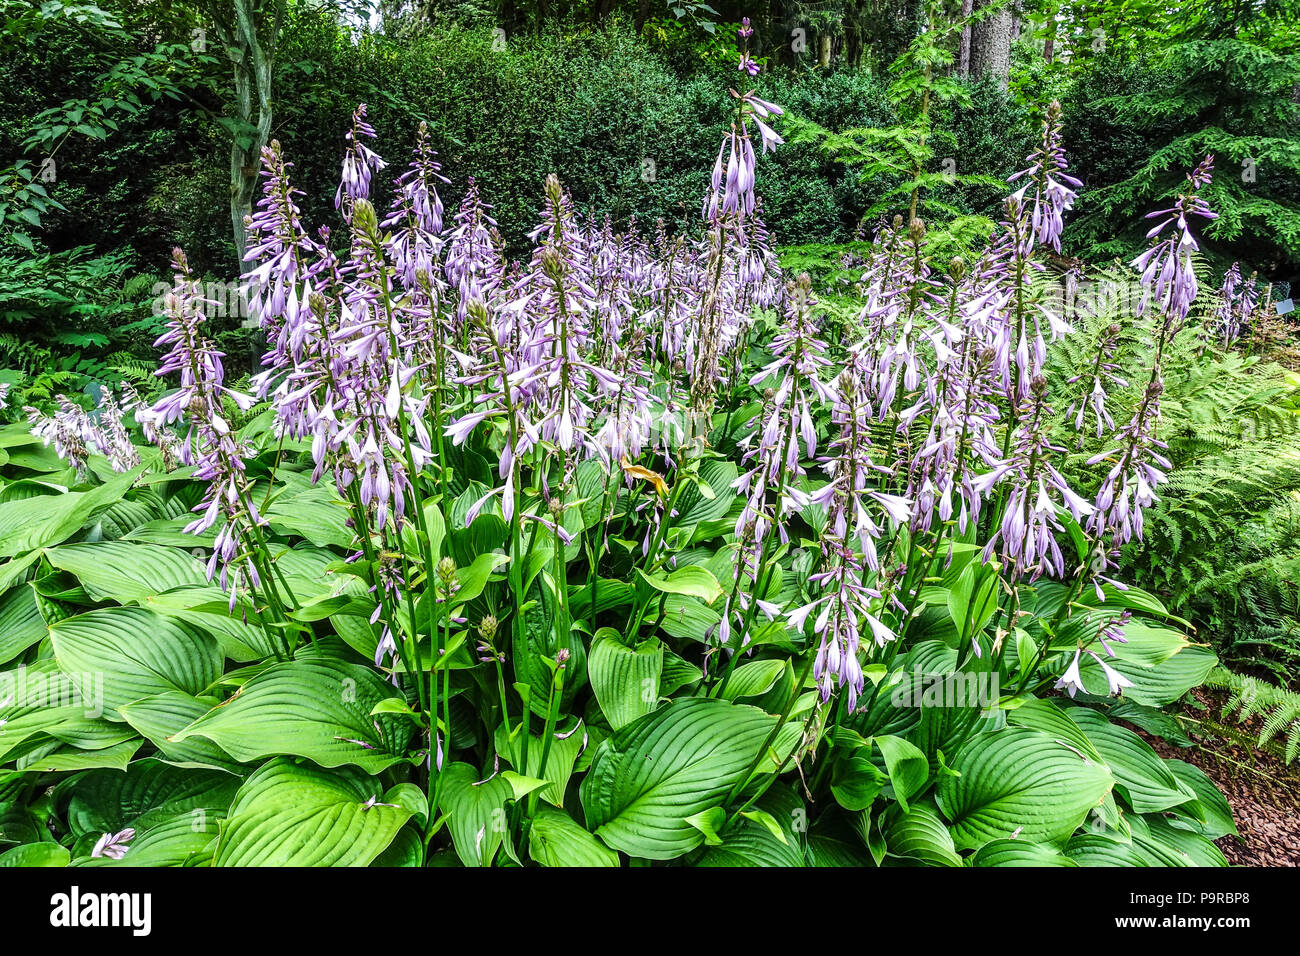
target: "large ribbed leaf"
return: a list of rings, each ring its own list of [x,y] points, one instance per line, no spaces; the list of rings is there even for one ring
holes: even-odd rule
[[[15,867],[23,868],[42,867],[65,867],[70,862],[71,854],[65,847],[53,842],[42,842],[21,845],[0,854],[0,868]]]
[[[237,794],[219,839],[214,866],[367,866],[393,841],[412,811],[387,799],[376,779],[349,769],[325,770],[288,759],[276,759],[250,776]]]
[[[618,867],[619,856],[607,848],[562,810],[544,806],[532,821],[529,833],[529,854],[533,861],[548,867]]]
[[[98,749],[88,750],[75,747],[59,746],[55,749],[43,748],[50,751],[26,756],[17,762],[17,769],[30,773],[65,772],[105,768],[125,771],[135,753],[144,742],[137,738]]]
[[[1081,728],[1109,767],[1115,779],[1117,793],[1138,813],[1162,811],[1195,800],[1195,792],[1183,786],[1154,750],[1136,734],[1111,722],[1097,712],[1082,708],[1072,708],[1067,711],[1069,718]]]
[[[1201,835],[1186,829],[1157,814],[1133,818],[1131,822],[1133,847],[1147,866],[1190,867],[1224,867],[1228,865],[1225,857],[1215,844]]]
[[[1226,798],[1207,774],[1196,766],[1176,759],[1165,759],[1164,764],[1182,784],[1196,794],[1195,800],[1180,808],[1179,813],[1187,812],[1194,817],[1206,837],[1213,840],[1226,835],[1238,833],[1230,806]]]
[[[210,845],[240,784],[239,778],[217,771],[187,771],[148,758],[131,764],[125,773],[101,769],[81,776],[66,788],[70,796],[66,821],[76,839],[75,854],[81,863],[89,863],[89,853],[100,836],[130,828],[136,832],[121,864],[137,866],[168,866],[185,865],[210,859]],[[112,861],[96,860],[96,865],[110,865]]]
[[[22,743],[37,734],[45,734],[98,708],[97,700],[82,700],[79,686],[59,671],[55,661],[43,660],[23,667],[0,672],[0,760],[4,758]]]
[[[634,649],[626,646],[615,638],[598,636],[591,649],[588,665],[588,676],[603,713],[615,730],[654,710],[659,698],[658,686],[663,664],[663,647],[657,639],[646,640]]]
[[[8,662],[45,637],[47,633],[46,625],[38,608],[35,594],[30,587],[19,585],[0,596],[0,664]]]
[[[542,752],[545,748],[541,735],[530,735],[526,766],[523,759],[522,749],[523,740],[522,731],[517,727],[513,738],[504,725],[497,728],[494,737],[497,754],[522,775],[536,779],[545,779],[549,783],[538,791],[539,797],[557,806],[562,806],[575,763],[587,745],[587,728],[579,720],[574,726],[554,730],[544,773],[540,773]]]
[[[1026,728],[1040,732],[1072,747],[1084,757],[1096,763],[1104,763],[1102,757],[1078,723],[1071,720],[1064,710],[1053,701],[1042,699],[1030,699],[1018,707],[1007,711],[1007,722],[1013,726]]]
[[[1072,837],[1065,849],[1065,854],[1081,867],[1139,867],[1148,865],[1138,850],[1131,844],[1103,834],[1081,833]]]
[[[245,604],[237,604],[232,614],[228,596],[214,585],[180,587],[164,593],[148,595],[140,600],[140,604],[165,616],[186,622],[210,634],[217,640],[224,656],[236,661],[245,662],[274,656],[278,648],[278,639],[261,626],[254,611]]]
[[[178,691],[169,691],[164,693],[144,698],[120,708],[119,712],[128,724],[157,747],[166,761],[184,767],[216,768],[236,772],[242,772],[239,762],[224,752],[213,742],[205,737],[196,735],[178,741],[171,738],[211,710],[219,702],[214,698],[200,699]]]
[[[1217,657],[1209,649],[1195,645],[1184,646],[1170,657],[1153,666],[1146,665],[1137,661],[1125,659],[1122,645],[1116,644],[1117,657],[1107,663],[1133,682],[1133,686],[1124,689],[1122,696],[1137,703],[1155,707],[1165,706],[1179,699],[1189,690],[1202,684],[1217,664]],[[1107,693],[1107,681],[1098,664],[1086,655],[1081,659],[1080,672],[1084,684],[1089,692],[1102,696]]]
[[[933,866],[959,867],[963,864],[957,853],[952,834],[932,805],[927,802],[912,805],[906,813],[900,804],[890,804],[881,816],[879,826],[886,856]]]
[[[297,535],[320,547],[332,546],[351,548],[356,535],[346,524],[349,517],[348,505],[338,494],[332,482],[323,482],[313,486],[307,476],[289,472],[280,476],[285,488],[281,489],[264,513],[273,530]]]
[[[171,737],[177,743],[198,735],[209,739],[238,760],[247,761],[284,754],[306,757],[327,768],[351,763],[374,774],[404,759],[410,725],[405,718],[386,714],[371,716],[377,703],[396,695],[393,687],[368,668],[333,660],[308,658],[274,665],[245,684],[240,693]]]
[[[701,855],[696,865],[706,867],[802,867],[806,865],[801,830],[807,820],[807,811],[800,799],[788,787],[774,787],[746,815],[736,814],[727,823],[720,836],[720,841],[708,847]]]
[[[50,627],[51,640],[60,668],[76,682],[94,680],[95,691],[102,682],[102,704],[105,713],[115,720],[118,708],[141,698],[174,690],[197,696],[220,677],[223,662],[216,640],[188,625],[136,607],[114,607],[92,611],[63,620]]]
[[[1054,847],[1018,839],[1012,840],[995,840],[984,845],[968,860],[968,865],[974,867],[1078,867],[1078,863]]]
[[[442,768],[442,792],[439,809],[449,817],[448,825],[456,852],[465,866],[485,866],[491,863],[505,838],[508,828],[505,808],[514,791],[509,781],[500,773],[479,781],[473,767],[457,761]]]
[[[137,761],[125,774],[102,770],[84,774],[68,787],[69,800],[66,816],[67,823],[75,836],[119,830],[152,813],[171,813],[216,806],[228,806],[240,784],[238,778],[218,771],[186,771],[153,759]]]
[[[52,566],[69,572],[76,576],[92,599],[97,601],[112,600],[122,604],[142,601],[149,596],[178,587],[206,585],[207,579],[203,563],[186,551],[150,544],[114,541],[69,544],[45,550],[45,558]]]
[[[169,815],[152,814],[147,827],[142,824],[132,828],[137,831],[120,861],[105,857],[93,858],[83,855],[78,858],[76,866],[117,867],[180,867],[211,866],[220,825],[226,818],[226,806],[220,806],[173,813]]]
[[[687,818],[721,804],[730,790],[740,782],[772,729],[776,719],[755,708],[712,699],[692,698],[673,703],[626,726],[601,743],[580,792],[588,826],[610,846],[635,856],[653,859],[674,859],[699,845],[705,837]]]
[[[90,491],[42,496],[0,503],[0,558],[16,557],[63,541],[79,529],[90,517],[118,500],[143,469],[138,468],[114,478]]]
[[[683,487],[677,502],[677,518],[673,523],[670,541],[680,545],[685,539],[704,540],[718,533],[712,526],[726,516],[736,499],[731,486],[739,471],[733,462],[720,459],[709,459],[700,466],[699,473],[700,484],[689,484]]]
[[[1105,766],[1087,761],[1066,745],[1036,731],[1014,728],[975,736],[960,750],[951,765],[957,775],[941,775],[936,795],[940,808],[950,821],[956,847],[974,849],[996,839],[1016,837],[1032,842],[1063,844],[1094,807],[1098,806],[1115,782]]]
[[[745,698],[759,697],[767,693],[778,681],[787,667],[786,658],[751,661],[740,665],[732,674],[720,696],[733,700]]]

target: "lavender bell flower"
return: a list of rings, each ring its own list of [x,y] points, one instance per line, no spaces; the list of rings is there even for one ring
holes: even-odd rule
[[[1058,101],[1053,100],[1048,108],[1043,127],[1042,143],[1029,158],[1030,167],[1013,175],[1010,182],[1027,176],[1030,182],[1015,195],[1023,201],[1030,184],[1034,189],[1034,194],[1026,203],[1034,240],[1039,244],[1049,246],[1059,253],[1063,221],[1063,213],[1071,209],[1083,184],[1079,179],[1065,172],[1067,165],[1061,143],[1062,111]]]
[[[1141,283],[1146,293],[1137,307],[1140,316],[1153,302],[1164,316],[1169,334],[1175,334],[1185,320],[1198,289],[1192,256],[1200,248],[1191,232],[1190,223],[1192,215],[1211,220],[1218,218],[1198,192],[1212,180],[1214,156],[1209,155],[1188,176],[1188,188],[1179,195],[1172,207],[1149,213],[1146,218],[1166,217],[1148,232],[1148,238],[1155,238],[1168,229],[1170,233],[1133,261],[1133,266],[1141,271]]]
[[[104,833],[95,844],[89,855],[93,858],[105,858],[115,860],[122,860],[129,850],[129,844],[134,838],[137,832],[132,828],[126,828],[115,833]]]
[[[226,419],[225,400],[244,410],[253,407],[253,399],[224,385],[223,356],[201,332],[204,318],[200,284],[191,277],[185,255],[178,249],[174,251],[176,287],[164,297],[167,330],[154,344],[171,346],[161,361],[157,375],[179,374],[181,386],[147,409],[137,410],[136,417],[153,435],[183,418],[188,422],[188,432],[179,450],[182,463],[193,466],[193,478],[206,483],[203,501],[194,509],[200,516],[186,526],[185,533],[200,534],[221,521],[207,566],[208,578],[218,575],[222,587],[229,591],[232,610],[237,599],[237,589],[231,586],[230,574],[256,587],[260,581],[243,540],[251,526],[266,524],[250,496],[251,483],[245,473],[244,459],[251,452],[238,441]]]

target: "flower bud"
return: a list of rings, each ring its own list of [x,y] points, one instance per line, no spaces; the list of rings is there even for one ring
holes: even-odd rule
[[[377,215],[373,205],[366,199],[358,199],[353,202],[352,215],[352,226],[357,234],[364,237],[374,243],[378,242],[378,224]]]
[[[450,584],[455,578],[457,567],[455,560],[451,556],[447,556],[440,559],[436,567],[436,573],[438,577],[444,585]]]

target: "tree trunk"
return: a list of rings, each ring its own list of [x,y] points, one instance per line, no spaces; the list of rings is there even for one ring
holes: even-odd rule
[[[241,269],[247,246],[245,218],[251,215],[263,148],[269,140],[272,124],[272,91],[276,44],[285,12],[285,0],[214,0],[210,7],[216,30],[234,69],[235,111],[242,133],[232,138],[230,158],[230,210],[233,240]]]
[[[819,54],[818,59],[819,67],[826,68],[830,67],[832,47],[832,38],[829,32],[823,32],[819,37]]]
[[[1004,5],[975,24],[972,33],[970,73],[977,78],[992,73],[1005,90],[1009,82],[1010,48],[1014,25],[1014,14],[1009,6]],[[977,0],[976,11],[997,5],[1000,0]]]
[[[972,25],[968,22],[963,22],[960,41],[958,74],[963,77],[969,76],[970,68],[972,33]],[[973,0],[962,0],[961,16],[963,21],[968,21],[973,9]]]

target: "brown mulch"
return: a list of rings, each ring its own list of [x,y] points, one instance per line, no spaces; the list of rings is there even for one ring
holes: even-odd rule
[[[1227,797],[1241,838],[1228,836],[1215,841],[1231,865],[1258,867],[1300,867],[1300,759],[1288,766],[1278,757],[1237,740],[1215,734],[1203,724],[1187,732],[1197,745],[1190,748],[1177,746],[1146,734],[1142,734],[1162,757],[1180,759],[1202,769]],[[1219,695],[1202,688],[1195,693],[1208,710],[1186,713],[1200,721],[1214,722],[1242,733],[1249,742],[1258,737],[1258,722],[1237,725],[1233,719],[1223,720]]]

